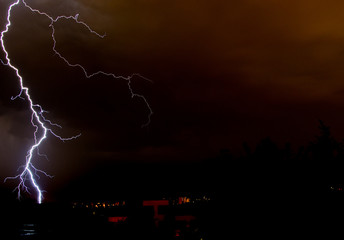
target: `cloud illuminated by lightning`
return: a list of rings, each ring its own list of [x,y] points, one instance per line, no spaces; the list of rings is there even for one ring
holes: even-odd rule
[[[24,82],[19,69],[11,63],[10,57],[5,45],[4,35],[9,32],[11,25],[11,16],[13,8],[17,6],[22,5],[27,8],[32,12],[44,16],[50,20],[49,26],[52,31],[51,35],[53,43],[52,51],[69,66],[78,68],[82,70],[86,78],[91,78],[97,75],[104,75],[115,79],[119,79],[127,81],[128,89],[132,98],[137,97],[144,101],[149,111],[147,122],[141,126],[143,127],[149,124],[153,112],[148,102],[144,96],[134,92],[131,86],[131,79],[135,76],[148,80],[139,74],[135,73],[127,77],[117,76],[113,73],[101,71],[90,73],[79,63],[72,63],[59,52],[56,49],[55,29],[54,24],[62,19],[71,20],[85,28],[91,33],[96,35],[101,38],[106,37],[94,31],[85,23],[78,19],[78,14],[74,16],[59,16],[55,18],[46,13],[34,8],[27,4],[25,0],[15,0],[8,8],[6,25],[5,30],[2,31],[0,40],[2,49],[5,54],[5,61],[0,60],[2,64],[11,68],[16,74],[16,76],[20,84],[20,93],[16,96],[12,97],[12,100],[19,98],[28,101],[31,114],[31,123],[35,130],[33,134],[34,143],[27,152],[25,164],[21,168],[23,169],[19,175],[13,177],[9,177],[5,179],[19,179],[19,184],[16,189],[18,192],[18,197],[20,197],[22,191],[29,192],[29,188],[26,184],[28,180],[37,193],[37,202],[41,204],[43,197],[43,192],[37,182],[39,179],[39,173],[49,177],[53,177],[35,167],[32,162],[35,153],[39,156],[43,156],[39,151],[39,147],[49,134],[51,134],[62,141],[66,141],[74,139],[80,136],[80,134],[69,138],[63,138],[52,131],[51,127],[57,127],[61,128],[61,126],[52,122],[44,116],[45,111],[43,109],[39,104],[34,103],[29,93],[29,88],[24,85]]]

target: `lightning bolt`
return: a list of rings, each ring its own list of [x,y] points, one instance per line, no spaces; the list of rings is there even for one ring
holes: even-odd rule
[[[33,158],[35,153],[39,156],[47,157],[39,152],[39,146],[45,141],[49,133],[62,141],[68,141],[79,137],[81,134],[67,138],[64,138],[54,132],[51,128],[54,127],[62,128],[61,126],[51,121],[44,116],[45,111],[39,104],[34,103],[29,93],[29,88],[24,85],[23,77],[22,77],[18,68],[12,64],[10,57],[5,45],[4,35],[9,32],[11,25],[11,16],[13,8],[20,5],[24,6],[32,12],[47,17],[50,21],[49,28],[51,28],[51,36],[53,43],[52,51],[70,67],[79,68],[84,74],[86,78],[91,78],[97,75],[102,75],[116,79],[119,79],[127,81],[128,90],[132,98],[136,97],[142,100],[146,105],[149,111],[146,123],[142,124],[142,128],[146,126],[150,123],[153,112],[147,100],[143,95],[135,93],[132,88],[132,77],[139,77],[148,81],[150,80],[137,73],[135,73],[127,77],[118,76],[113,73],[101,71],[90,73],[79,63],[72,63],[57,50],[56,47],[57,42],[55,36],[55,29],[54,24],[62,19],[73,21],[85,28],[92,34],[94,34],[103,39],[106,36],[100,34],[93,30],[85,22],[78,20],[79,14],[72,16],[58,16],[55,18],[46,13],[32,7],[23,0],[17,0],[12,2],[7,10],[7,20],[5,28],[1,33],[1,38],[0,40],[2,49],[5,54],[5,61],[0,59],[0,62],[12,69],[15,73],[20,85],[20,91],[18,95],[11,98],[13,100],[19,98],[28,101],[31,114],[31,123],[35,130],[34,130],[33,135],[34,143],[27,152],[25,164],[18,169],[22,169],[20,173],[17,176],[5,178],[5,182],[9,179],[19,179],[19,183],[15,190],[18,190],[18,198],[20,198],[22,191],[30,192],[27,185],[28,180],[37,193],[37,202],[41,204],[43,197],[43,192],[38,183],[40,173],[52,179],[52,176],[37,168],[33,165]]]

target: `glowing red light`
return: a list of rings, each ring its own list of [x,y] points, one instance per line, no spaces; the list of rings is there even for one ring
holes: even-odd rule
[[[143,206],[165,206],[169,205],[169,201],[167,200],[144,200],[143,202]]]
[[[125,222],[127,220],[127,216],[119,216],[115,217],[108,217],[108,222],[117,223],[121,222]]]

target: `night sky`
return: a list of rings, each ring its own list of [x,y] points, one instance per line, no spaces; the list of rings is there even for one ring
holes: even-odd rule
[[[235,154],[240,154],[244,140],[253,146],[262,139],[269,136],[280,145],[291,141],[293,148],[305,144],[317,134],[318,119],[322,119],[332,130],[334,137],[344,138],[344,96],[344,27],[343,2],[337,0],[325,1],[261,1],[251,0],[233,1],[177,0],[173,1],[141,0],[130,1],[124,0],[26,0],[31,6],[55,16],[80,14],[79,18],[101,34],[106,33],[105,39],[99,38],[73,22],[62,20],[55,24],[58,51],[72,62],[82,64],[90,72],[101,70],[125,76],[139,73],[153,82],[136,77],[131,80],[134,92],[144,95],[154,112],[149,126],[142,128],[142,124],[146,123],[149,110],[140,98],[131,98],[126,81],[100,76],[86,79],[80,69],[68,67],[52,50],[51,30],[47,19],[31,12],[21,5],[13,10],[12,26],[5,39],[7,48],[14,65],[18,67],[34,101],[48,111],[46,117],[64,127],[55,131],[62,136],[68,137],[82,133],[81,138],[64,143],[51,136],[39,150],[50,158],[38,158],[35,162],[36,166],[55,176],[52,180],[41,177],[41,185],[49,192],[44,195],[49,199],[59,198],[68,187],[89,186],[93,177],[101,177],[104,171],[112,176],[113,182],[109,183],[109,178],[101,178],[95,183],[107,186],[118,186],[125,183],[125,176],[140,181],[146,177],[151,178],[140,171],[154,165],[156,171],[165,172],[167,164],[177,163],[189,170],[200,161],[216,156],[221,149],[228,148]],[[12,70],[5,66],[0,66],[0,179],[17,174],[17,167],[24,163],[26,152],[32,142],[33,128],[29,125],[30,117],[27,102],[20,100],[11,101],[11,97],[19,94],[19,85]],[[6,10],[11,1],[0,0],[0,27],[4,30]],[[14,188],[16,182],[1,183],[1,188]]]

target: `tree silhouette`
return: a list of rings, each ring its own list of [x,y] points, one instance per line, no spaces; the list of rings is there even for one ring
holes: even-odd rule
[[[319,120],[319,124],[320,135],[315,137],[317,139],[313,142],[310,142],[309,149],[309,151],[311,155],[309,156],[311,160],[319,162],[326,162],[335,160],[340,155],[338,154],[342,152],[341,148],[341,144],[336,141],[332,136],[331,134],[330,127],[326,125],[325,125],[323,121]]]
[[[267,162],[275,162],[281,160],[281,152],[276,144],[268,137],[264,139],[257,145],[254,155],[254,158],[257,160]]]

